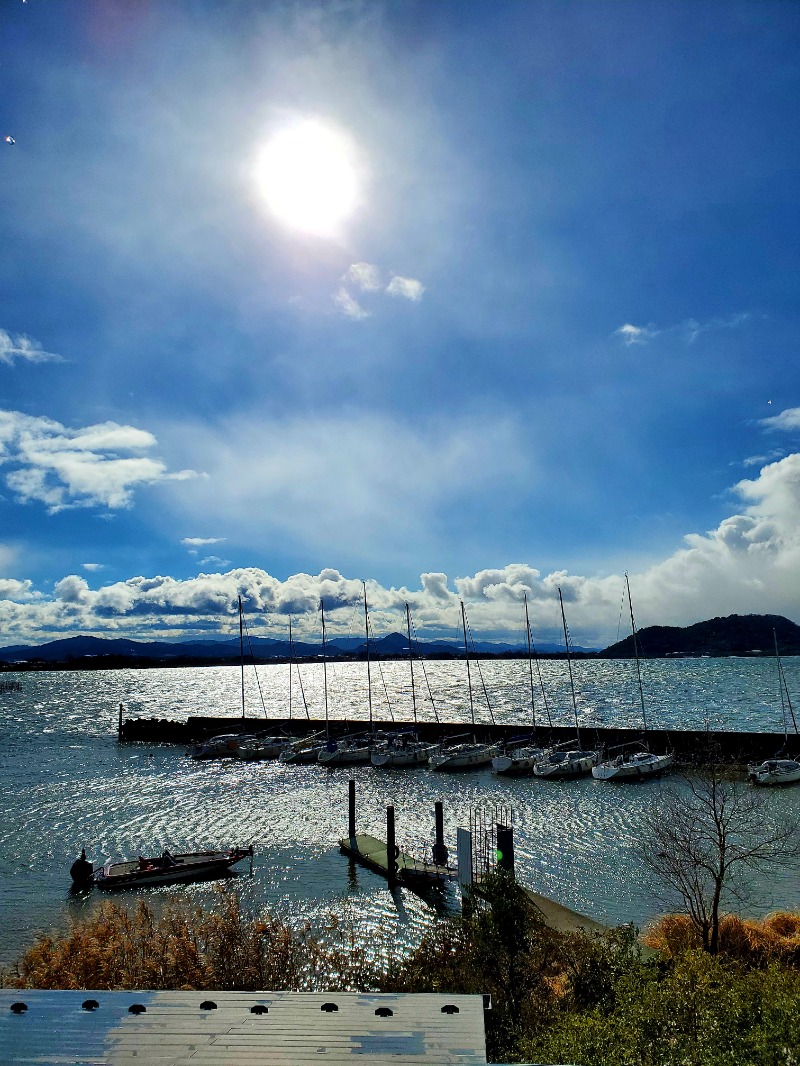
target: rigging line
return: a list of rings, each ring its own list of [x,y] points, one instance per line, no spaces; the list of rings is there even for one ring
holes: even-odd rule
[[[791,701],[781,658],[778,649],[777,636],[776,631],[773,627],[773,636],[775,648],[775,653],[778,669],[779,683],[785,739],[788,742],[788,719],[786,713],[786,705],[788,702],[788,708],[796,734],[798,731],[797,723]]]
[[[438,725],[440,721],[437,707],[435,702],[425,664],[425,660],[421,654],[419,648],[419,640],[415,624],[412,618],[411,622],[413,637],[417,650],[417,655],[420,662],[425,680],[429,698],[433,712],[435,721]]]
[[[294,652],[292,632],[292,622],[290,616],[289,623],[290,661],[289,684],[289,697],[290,717],[291,719],[292,701],[292,663],[294,663],[297,675],[298,682],[304,707],[306,718],[310,719],[309,709],[305,693],[299,664],[294,657]]]
[[[532,660],[532,641],[528,610],[527,591],[524,595],[525,625],[527,641],[531,705],[532,721],[532,726],[534,733],[534,739],[536,736],[536,717],[534,693],[533,663]]]
[[[413,720],[415,725],[417,724],[417,714],[416,693],[413,662],[413,650],[411,638],[411,627],[410,608],[407,600],[405,603],[409,660],[412,701]]]
[[[378,659],[378,666],[387,705],[391,721],[395,722],[393,710],[386,683],[382,667],[382,661]],[[373,627],[368,613],[367,618],[368,628],[374,644],[376,640]]]
[[[648,727],[639,655],[639,649],[637,639],[637,634],[633,611],[629,580],[627,570],[625,573],[625,584],[627,591],[630,614],[631,629],[640,700],[645,737],[646,738]]]
[[[496,724],[492,708],[481,667],[480,661],[477,657],[477,652],[473,635],[468,618],[467,619],[467,627],[473,651],[476,656],[476,662],[483,692],[487,705],[492,725]]]
[[[531,639],[531,643],[536,663],[541,692],[550,727],[552,728],[553,725],[550,707],[545,688],[541,666],[541,662],[538,655],[533,639]]]
[[[242,613],[242,621],[247,641],[259,693],[261,704],[265,719],[268,717],[264,698],[260,680],[258,673],[249,630],[246,619]]]
[[[582,744],[579,725],[577,703],[571,659],[571,638],[566,620],[563,604],[563,599],[561,589],[559,586],[558,591],[565,642],[566,655],[568,667],[572,700],[578,745],[582,748]]]

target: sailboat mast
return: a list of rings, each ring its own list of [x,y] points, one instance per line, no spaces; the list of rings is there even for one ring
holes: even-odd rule
[[[778,669],[778,674],[784,730],[785,748],[788,743],[788,734],[789,716],[791,717],[796,734],[798,731],[797,722],[794,713],[778,649],[776,630],[773,628],[773,633],[776,661]],[[787,716],[786,706],[788,702],[789,715]]]
[[[291,642],[291,615],[289,618],[289,721],[291,721],[291,664],[294,657],[294,648]]]
[[[373,732],[373,713],[371,687],[370,654],[369,623],[366,588],[365,582],[362,582],[363,590],[364,613],[365,623],[366,647],[367,681],[368,683],[368,700],[369,712],[370,732]]]
[[[326,734],[326,740],[330,739],[329,713],[328,704],[327,667],[326,638],[326,633],[323,601],[320,597],[320,604],[322,635],[323,657],[323,672],[324,690],[325,712]]]
[[[625,571],[625,579],[629,605],[629,609],[634,652],[643,723],[645,734],[648,732],[648,728],[642,680],[636,628],[634,619],[628,574]]]
[[[579,747],[582,751],[582,744],[578,720],[577,704],[571,660],[569,639],[566,622],[562,594],[559,586],[558,591],[565,643],[566,655],[568,667],[576,731]]]
[[[467,670],[470,708],[472,725],[475,726],[475,719],[473,693],[471,679],[471,675],[469,654],[469,650],[467,640],[465,607],[462,599],[461,603],[462,625],[464,641]]]
[[[415,687],[413,664],[413,657],[411,639],[410,609],[407,601],[405,605],[406,612],[407,628],[409,655],[409,659],[411,682],[412,705],[413,711],[413,719],[416,726],[417,723],[417,713]]]
[[[244,664],[243,629],[243,606],[241,597],[239,594],[238,599],[239,625],[240,649],[241,690],[241,702],[242,718],[244,721],[245,713],[245,687]]]
[[[527,643],[528,649],[529,676],[531,700],[532,726],[535,736],[536,732],[536,721],[535,710],[533,669],[531,636],[528,607],[527,593],[524,593],[524,597],[526,628]]]

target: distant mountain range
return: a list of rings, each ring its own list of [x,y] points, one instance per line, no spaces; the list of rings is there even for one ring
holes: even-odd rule
[[[157,665],[238,662],[240,656],[239,639],[207,639],[182,642],[138,641],[125,638],[102,638],[90,636],[76,636],[48,642],[38,646],[19,645],[0,648],[0,664],[45,664],[51,667],[62,665],[78,668],[121,666],[133,664]],[[732,615],[725,618],[716,618],[686,627],[651,626],[636,633],[640,656],[648,658],[747,655],[768,655],[774,652],[774,632],[781,655],[800,655],[800,626],[779,615]],[[322,645],[257,637],[251,639],[244,650],[259,660],[309,659],[322,657]],[[370,641],[370,654],[376,658],[396,658],[408,655],[408,638],[398,632]],[[463,647],[454,641],[434,640],[414,644],[414,653],[431,658],[463,658]],[[328,641],[327,654],[332,658],[365,658],[366,650],[364,639],[349,637]],[[579,647],[573,649],[575,653],[603,658],[633,658],[633,638],[629,636],[601,651]],[[509,643],[477,641],[474,650],[481,655],[496,657],[519,657],[527,654],[527,648]],[[546,656],[563,655],[563,646],[545,644],[537,646],[538,653]]]
[[[18,645],[0,648],[0,663],[90,664],[90,660],[103,658],[105,666],[110,659],[152,663],[223,662],[240,660],[239,639],[209,639],[180,642],[138,641],[126,638],[104,638],[82,635],[51,641],[38,646]],[[245,653],[258,659],[319,658],[323,655],[322,645],[304,642],[254,637],[245,646]],[[408,656],[408,638],[400,633],[392,633],[370,641],[370,653],[375,659]],[[463,657],[463,646],[454,641],[435,640],[414,642],[414,653],[426,657]],[[367,654],[364,638],[344,637],[328,641],[327,653],[330,658],[363,658]],[[476,641],[474,651],[482,655],[513,655],[526,654],[526,648],[509,643]],[[537,649],[543,654],[563,653],[563,648],[553,645],[544,645]],[[592,653],[592,649],[574,648],[576,652]]]

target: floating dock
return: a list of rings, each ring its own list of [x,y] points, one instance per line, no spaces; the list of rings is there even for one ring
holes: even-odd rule
[[[344,838],[339,841],[340,850],[346,855],[389,880],[394,880],[401,884],[407,884],[411,887],[445,881],[453,877],[453,871],[447,867],[419,860],[399,849],[394,859],[394,872],[392,873],[387,843],[367,834],[358,834],[350,838]]]

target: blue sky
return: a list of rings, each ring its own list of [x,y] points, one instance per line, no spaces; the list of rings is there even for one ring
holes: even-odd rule
[[[406,599],[422,632],[449,632],[465,597],[474,631],[499,637],[520,632],[524,592],[540,639],[555,638],[560,585],[576,642],[601,645],[616,639],[623,572],[629,570],[640,624],[686,624],[721,613],[782,613],[800,623],[799,153],[800,7],[788,3],[504,2],[289,3],[89,0],[4,0],[0,6],[0,339],[0,644],[36,642],[77,632],[148,637],[228,630],[239,590],[258,631],[283,637],[290,613],[300,634],[317,632],[316,602],[325,595],[334,627],[344,627],[365,579],[377,630],[400,629]],[[260,156],[279,131],[310,125],[339,138],[354,182],[354,206],[330,233],[308,232],[269,207],[259,175]],[[336,161],[310,166],[330,186]]]

